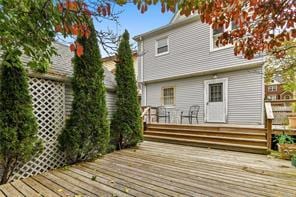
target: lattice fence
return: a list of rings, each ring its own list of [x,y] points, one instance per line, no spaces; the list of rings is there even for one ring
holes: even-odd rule
[[[65,164],[65,158],[63,153],[58,150],[58,143],[57,139],[59,134],[64,126],[65,108],[65,88],[64,83],[45,79],[34,78],[30,78],[29,83],[29,87],[32,98],[34,109],[34,113],[37,119],[39,125],[38,136],[43,140],[44,150],[38,157],[36,157],[19,168],[12,178],[13,179],[17,179],[24,178],[44,172],[50,169],[56,168],[61,166]]]

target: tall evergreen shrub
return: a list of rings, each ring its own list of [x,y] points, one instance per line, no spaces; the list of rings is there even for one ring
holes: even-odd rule
[[[116,69],[117,95],[117,103],[116,101],[117,110],[113,117],[112,124],[112,130],[111,134],[112,138],[112,144],[116,145],[117,149],[119,149],[134,146],[138,143],[142,141],[141,120],[141,115],[140,106],[138,102],[137,93],[137,88],[132,53],[129,42],[129,35],[128,31],[125,31],[122,36],[120,44],[118,50],[117,58]]]
[[[6,183],[13,174],[14,171],[17,164],[26,162],[32,158],[37,152],[41,152],[42,146],[41,140],[39,140],[37,136],[38,126],[34,117],[31,99],[28,88],[28,79],[19,57],[21,53],[17,50],[15,51],[5,52],[2,56],[1,72],[0,77],[0,164],[2,163],[4,170],[3,175],[1,180],[1,184]]]
[[[66,126],[62,133],[59,137],[60,149],[66,153],[70,163],[74,163],[83,160],[88,160],[93,158],[96,156],[105,152],[109,142],[110,134],[109,125],[107,117],[107,110],[105,98],[104,73],[102,62],[95,30],[92,21],[90,23],[91,33],[89,38],[84,37],[80,37],[76,40],[83,46],[84,51],[82,57],[75,56],[73,60],[74,66],[74,76],[72,80],[72,86],[74,94],[74,99],[72,105],[72,113],[66,124]]]

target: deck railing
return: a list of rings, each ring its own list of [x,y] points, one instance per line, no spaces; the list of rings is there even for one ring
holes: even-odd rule
[[[147,106],[143,107],[142,108],[141,120],[142,122],[142,133],[144,133],[145,128],[145,124],[147,120],[145,122],[145,119],[148,115],[148,120],[150,120],[151,111],[151,107]]]
[[[270,102],[272,106],[290,106],[291,104],[296,102],[296,99],[292,99],[288,100],[273,100],[267,101],[265,102]]]
[[[274,117],[271,104],[272,103],[268,102],[266,103],[265,104],[265,112],[266,116],[265,123],[266,132],[267,146],[269,150],[271,149],[272,141],[272,122],[274,118]]]

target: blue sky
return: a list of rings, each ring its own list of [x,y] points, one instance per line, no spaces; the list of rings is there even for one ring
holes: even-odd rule
[[[119,25],[116,25],[114,22],[108,21],[101,23],[95,23],[96,29],[105,29],[109,28],[120,35],[126,28],[129,32],[131,38],[136,35],[146,32],[164,25],[168,24],[174,14],[170,12],[161,13],[161,9],[160,4],[156,5],[152,5],[148,7],[148,11],[143,14],[138,10],[136,5],[130,3],[123,6],[116,6],[114,10],[121,10],[124,12],[119,15]],[[102,56],[108,55],[101,49]]]

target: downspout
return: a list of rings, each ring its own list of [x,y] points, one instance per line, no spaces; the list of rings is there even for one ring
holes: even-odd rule
[[[144,81],[144,42],[142,37],[139,38],[140,42],[140,47],[141,45],[140,49],[141,53],[140,51],[141,56],[140,59],[141,68],[140,66],[141,70],[141,78],[140,82],[141,80],[142,89],[143,103],[141,103],[145,106],[147,106],[147,92],[146,87]]]
[[[139,37],[139,42],[138,40],[139,46],[139,54],[137,55],[140,55],[140,63],[139,68],[140,72],[139,79],[141,86],[142,95],[141,100],[141,105],[143,106],[147,106],[147,97],[146,99],[147,94],[145,85],[144,80],[144,42],[142,37]]]

